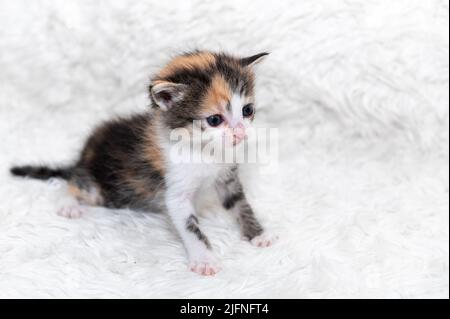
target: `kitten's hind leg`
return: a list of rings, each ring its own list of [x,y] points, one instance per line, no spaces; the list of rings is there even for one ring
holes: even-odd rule
[[[94,185],[86,185],[82,187],[73,183],[74,182],[69,182],[68,186],[68,190],[71,195],[81,204],[91,206],[100,206],[103,204],[103,200],[98,188]]]
[[[58,215],[69,218],[80,218],[87,210],[88,206],[98,206],[103,204],[103,199],[100,193],[100,189],[99,188],[85,170],[81,169],[75,169],[71,177],[68,182],[68,192],[71,196],[62,199],[60,205],[61,207],[58,211]]]
[[[71,203],[66,203],[56,212],[59,216],[71,219],[75,219],[79,218],[86,213],[87,209],[87,207],[80,205],[75,199],[75,202]]]

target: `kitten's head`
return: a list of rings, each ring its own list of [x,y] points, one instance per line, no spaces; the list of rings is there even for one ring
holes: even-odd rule
[[[198,51],[179,56],[172,60],[152,81],[150,88],[150,94],[153,107],[160,108],[163,120],[170,129],[181,128],[192,128],[193,120],[200,124],[201,130],[216,142],[220,143],[224,141],[226,145],[238,145],[246,136],[246,130],[250,127],[255,115],[254,94],[254,79],[253,66],[264,58],[269,53],[262,53],[244,58],[239,58],[224,54],[220,54],[202,51]]]

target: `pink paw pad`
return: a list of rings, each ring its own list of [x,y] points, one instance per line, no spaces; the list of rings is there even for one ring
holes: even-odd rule
[[[213,264],[206,262],[195,262],[195,261],[190,263],[189,268],[192,271],[201,275],[206,276],[210,276],[214,275],[220,271],[221,269],[217,264]]]
[[[250,241],[254,246],[261,247],[268,247],[274,244],[279,238],[277,235],[273,235],[264,233],[260,235],[255,237]]]
[[[60,216],[71,219],[76,219],[81,217],[85,212],[85,211],[82,207],[78,206],[66,206],[61,208],[60,208],[57,213]]]

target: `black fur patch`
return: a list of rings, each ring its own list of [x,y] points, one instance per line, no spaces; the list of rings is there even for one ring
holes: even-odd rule
[[[241,225],[243,236],[250,240],[257,236],[262,234],[264,230],[263,228],[256,218],[253,211],[249,205],[245,205],[240,211],[239,216],[239,218]]]
[[[252,56],[241,59],[240,61],[243,66],[247,66],[253,63],[257,60],[264,56],[269,55],[269,53],[265,52],[264,52]]]
[[[56,177],[65,179],[69,179],[71,175],[71,168],[58,168],[54,169],[46,166],[21,166],[19,167],[14,167],[10,169],[11,174],[18,176],[25,177],[29,177],[37,179],[45,180]]]
[[[208,249],[212,249],[209,241],[207,237],[203,234],[198,226],[199,222],[196,216],[192,215],[190,215],[187,220],[186,225],[187,230],[191,231],[192,232],[196,235],[198,239],[204,243]]]
[[[223,205],[225,209],[229,209],[233,208],[236,204],[238,202],[244,199],[244,195],[242,191],[240,190],[239,192],[228,195],[223,202]]]

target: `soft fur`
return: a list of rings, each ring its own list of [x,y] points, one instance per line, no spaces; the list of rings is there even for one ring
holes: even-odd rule
[[[408,297],[448,297],[448,107],[448,1],[306,1],[260,2],[256,11],[254,2],[126,2],[0,1],[0,179],[0,297]],[[16,181],[8,175],[12,164],[45,164],[50,157],[57,163],[69,163],[79,151],[83,141],[98,121],[147,109],[149,77],[167,60],[167,54],[198,47],[250,55],[259,49],[272,52],[257,74],[258,125],[280,127],[280,171],[274,175],[262,175],[259,170],[249,166],[243,180],[249,199],[266,224],[281,235],[277,246],[261,250],[240,240],[239,231],[220,207],[207,200],[199,209],[209,213],[201,220],[224,269],[215,278],[203,278],[188,272],[182,246],[163,216],[95,208],[78,221],[55,217],[66,186],[54,180],[46,184],[41,181]]]

